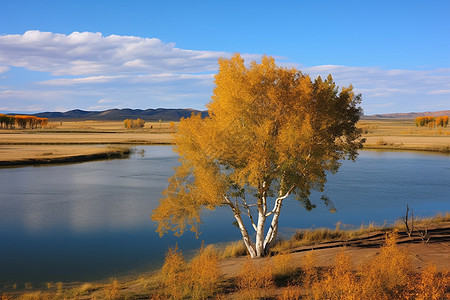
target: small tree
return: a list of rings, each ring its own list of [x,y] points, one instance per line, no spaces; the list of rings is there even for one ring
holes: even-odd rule
[[[219,72],[215,77],[216,86],[211,101],[208,105],[209,117],[202,119],[200,114],[181,120],[175,138],[175,151],[179,153],[181,165],[177,167],[175,175],[169,179],[169,184],[159,205],[153,212],[152,219],[158,222],[158,230],[161,235],[171,229],[180,235],[188,229],[197,232],[202,208],[213,209],[217,206],[226,206],[230,208],[248,251],[252,257],[264,256],[278,234],[278,224],[283,202],[292,194],[309,210],[316,206],[308,199],[312,190],[323,191],[327,172],[337,172],[342,158],[355,159],[362,144],[359,130],[355,126],[362,112],[359,106],[362,97],[354,95],[352,86],[338,90],[330,74],[325,81],[318,77],[313,83],[310,77],[293,68],[278,67],[273,58],[263,56],[261,65],[253,62],[247,68],[240,55],[236,54],[230,59],[219,59]],[[257,235],[253,241],[243,218],[248,216],[248,223]],[[321,196],[326,205],[330,203],[327,197]]]
[[[124,120],[124,127],[128,129],[134,128],[133,129],[139,128],[143,128],[145,125],[145,121],[139,118],[135,120],[131,119],[128,119]]]

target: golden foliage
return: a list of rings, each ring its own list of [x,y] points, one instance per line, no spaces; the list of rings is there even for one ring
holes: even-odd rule
[[[209,117],[204,118],[199,114],[181,120],[174,138],[176,146],[175,150],[180,156],[180,163],[151,218],[159,223],[157,230],[161,235],[170,230],[182,235],[186,230],[198,231],[201,208],[213,209],[217,206],[227,204],[233,211],[236,219],[242,218],[239,204],[243,207],[258,206],[259,211],[270,211],[265,200],[272,195],[296,194],[308,210],[314,207],[309,200],[311,190],[322,190],[326,181],[326,171],[336,172],[339,167],[339,159],[346,157],[354,159],[362,143],[360,138],[361,130],[355,126],[362,112],[359,106],[362,97],[354,94],[352,85],[339,90],[330,74],[324,81],[319,77],[315,80],[295,69],[276,66],[274,58],[264,56],[260,63],[253,62],[247,67],[239,53],[228,59],[219,59],[219,71],[215,76],[215,86],[211,102],[207,104]],[[270,245],[277,232],[275,227],[265,245]],[[265,253],[264,249],[249,249],[251,253]],[[240,228],[245,240],[247,234],[245,228]],[[259,228],[258,237],[264,236],[264,230]],[[252,248],[251,243],[247,241],[246,246]],[[255,243],[257,247],[262,247],[262,243]]]
[[[294,273],[295,269],[295,267],[293,263],[293,258],[292,253],[287,253],[289,254],[279,254],[274,256],[273,259],[273,274],[276,276],[280,276],[278,275],[284,276],[289,275]]]
[[[282,294],[277,298],[280,300],[296,300],[300,299],[302,290],[299,286],[293,285],[288,285],[287,287],[282,290]]]
[[[216,252],[210,244],[207,248],[202,248],[199,254],[190,261],[188,270],[190,282],[189,284],[192,299],[206,299],[214,294],[218,285],[220,279],[221,273],[219,265],[219,260]]]
[[[145,121],[139,118],[135,119],[125,119],[124,122],[124,127],[128,129],[130,129],[143,128],[145,125]]]
[[[357,287],[357,278],[353,271],[352,265],[349,257],[345,252],[344,248],[335,258],[335,263],[333,268],[329,272],[325,274],[323,279],[319,281],[314,281],[311,285],[311,295],[313,299],[359,299],[359,291]],[[376,298],[367,298],[371,300]]]
[[[162,270],[162,293],[171,299],[181,299],[184,297],[189,297],[189,299],[206,299],[214,295],[217,291],[217,287],[220,281],[221,272],[219,265],[219,259],[215,250],[212,246],[203,247],[197,255],[188,263],[185,262],[181,252],[177,246],[174,248],[169,248]]]
[[[408,255],[403,249],[401,251],[396,244],[397,236],[395,232],[386,235],[386,245],[382,247],[379,255],[375,258],[363,266],[360,272],[362,274],[361,283],[361,295],[369,299],[376,296],[379,299],[391,299],[399,297],[406,289],[408,282],[408,276],[411,271],[410,263]]]
[[[423,127],[421,126],[429,127],[433,127],[438,126],[443,127],[447,127],[449,121],[449,117],[447,116],[441,116],[437,117],[429,116],[422,116],[424,117],[419,117],[415,118],[415,122],[416,126]]]
[[[104,290],[105,298],[106,299],[118,299],[119,295],[119,284],[117,280],[118,279],[113,279],[110,284],[106,286]]]
[[[305,287],[311,287],[318,279],[318,274],[316,266],[317,266],[317,260],[316,253],[312,250],[307,253],[304,258],[303,265],[302,263],[302,268],[304,272],[304,278],[303,282]]]
[[[241,268],[237,277],[237,284],[240,290],[240,294],[243,299],[257,299],[264,296],[268,289],[273,288],[273,280],[272,265],[266,262],[263,266],[257,264],[253,259],[247,258],[243,264]]]
[[[305,275],[304,282],[305,287],[309,287],[309,296],[314,299],[445,299],[450,277],[448,273],[438,274],[435,267],[429,263],[420,275],[416,276],[411,268],[408,254],[403,249],[399,249],[396,243],[397,236],[395,232],[386,235],[386,245],[382,247],[378,255],[355,270],[352,266],[349,256],[343,251],[336,256],[334,266],[320,275],[314,269],[315,262],[312,256],[306,255],[304,270]]]
[[[414,298],[418,300],[437,300],[446,298],[446,290],[449,286],[450,280],[450,275],[447,271],[440,275],[436,272],[436,266],[430,263],[429,262],[423,270],[418,284],[414,283],[410,284],[412,285],[411,290],[415,291]]]
[[[243,256],[247,254],[247,250],[242,240],[241,241],[237,241],[229,243],[226,245],[224,250],[222,251],[221,256],[222,259],[232,257]]]
[[[34,129],[39,127],[42,128],[46,127],[48,124],[48,118],[41,118],[34,116],[22,115],[18,115],[12,116],[8,115],[0,114],[0,129],[12,129],[16,128],[21,129]]]
[[[175,248],[169,248],[165,258],[164,264],[161,271],[162,275],[162,285],[163,293],[168,296],[172,299],[182,299],[185,294],[187,293],[186,289],[187,273],[186,274],[187,265],[177,245]]]

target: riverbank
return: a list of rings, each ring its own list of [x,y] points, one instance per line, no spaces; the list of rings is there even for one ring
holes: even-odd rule
[[[127,157],[130,152],[130,145],[167,145],[172,143],[172,135],[174,128],[165,123],[149,123],[145,128],[136,130],[128,130],[123,127],[123,122],[82,121],[73,121],[61,123],[50,123],[48,128],[37,130],[0,130],[0,167],[32,165],[37,164],[49,164],[83,162],[87,161]]]
[[[388,247],[387,263],[401,263],[406,281],[416,284],[431,265],[436,266],[433,285],[439,280],[446,285],[448,296],[448,281],[450,277],[446,271],[450,270],[450,262],[448,258],[450,246],[450,218],[448,214],[416,223],[416,231],[409,237],[403,225],[399,224],[392,228],[362,228],[356,231],[329,230],[335,238],[330,238],[323,234],[320,229],[310,231],[317,239],[309,241],[309,245],[285,247],[281,253],[273,253],[271,257],[261,259],[251,260],[244,256],[225,258],[218,260],[219,280],[213,292],[219,299],[242,299],[243,287],[239,285],[239,275],[249,262],[258,270],[267,270],[267,266],[272,266],[270,272],[264,279],[272,282],[266,287],[251,291],[269,299],[299,299],[295,297],[282,297],[295,289],[303,299],[309,299],[310,288],[305,282],[306,273],[313,271],[317,281],[326,279],[327,274],[333,270],[340,261],[336,260],[343,255],[347,261],[341,268],[347,268],[348,275],[359,272],[368,264],[381,261]],[[160,289],[164,277],[160,271],[135,276],[90,283],[45,283],[45,288],[29,285],[25,291],[12,286],[0,288],[7,299],[164,299],[164,289]],[[390,245],[385,236],[396,230],[396,244]],[[395,266],[388,265],[385,272],[390,273]],[[220,258],[224,252],[216,249],[216,255]],[[181,286],[183,277],[176,283]],[[426,232],[426,238],[422,236]]]
[[[0,145],[0,167],[8,167],[34,165],[70,163],[75,163],[98,160],[123,158],[127,158],[131,151],[129,147],[108,146],[64,145],[27,145],[25,148],[21,145]]]

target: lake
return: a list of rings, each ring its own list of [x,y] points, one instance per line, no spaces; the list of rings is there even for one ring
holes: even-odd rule
[[[0,288],[7,284],[18,283],[20,287],[24,282],[89,281],[139,273],[161,267],[166,248],[177,243],[186,255],[200,247],[203,239],[206,244],[240,240],[239,230],[232,225],[234,219],[228,209],[220,208],[213,212],[208,211],[203,214],[204,223],[201,228],[202,233],[198,239],[190,232],[179,238],[169,234],[161,238],[155,232],[155,225],[150,218],[151,211],[157,206],[160,194],[167,185],[167,180],[178,163],[176,154],[171,151],[171,146],[142,146],[128,159],[100,161],[66,165],[0,169]],[[336,222],[340,222],[349,228],[372,222],[381,225],[386,222],[391,223],[403,215],[407,204],[412,208],[416,216],[429,216],[450,210],[450,156],[429,153],[361,151],[357,162],[345,161],[337,174],[328,177],[326,192],[337,208],[337,212],[332,215],[321,202],[319,194],[313,194],[312,199],[318,206],[313,212],[307,212],[293,199],[285,202],[280,220],[281,234],[291,234],[295,228],[335,227]]]

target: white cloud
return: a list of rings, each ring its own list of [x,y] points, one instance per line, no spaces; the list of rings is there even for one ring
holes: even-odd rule
[[[433,95],[446,94],[450,94],[450,89],[446,90],[433,90],[428,93],[428,94]]]
[[[450,80],[450,69],[418,70],[386,70],[375,67],[357,67],[334,65],[324,65],[304,68],[301,70],[315,78],[320,75],[323,78],[331,73],[335,82],[341,86],[347,86],[352,84],[357,92],[363,94],[363,101],[362,105],[367,114],[372,114],[386,112],[420,111],[421,106],[426,101],[434,110],[449,109],[448,101],[446,106],[442,100],[435,97],[450,93],[448,87]],[[380,111],[382,107],[391,109],[390,110]]]
[[[18,111],[40,106],[44,111],[59,108],[104,109],[114,107],[146,108],[153,107],[178,107],[204,109],[205,104],[209,101],[213,88],[213,74],[217,72],[217,58],[222,57],[230,57],[231,53],[216,51],[202,51],[176,48],[174,43],[165,43],[158,39],[116,35],[104,36],[100,33],[86,32],[75,32],[69,35],[37,31],[28,31],[22,34],[0,36],[0,75],[8,79],[9,74],[14,73],[17,67],[36,72],[27,83],[19,82],[0,87],[0,100],[3,107],[15,107]],[[363,107],[368,114],[387,112],[418,111],[425,102],[431,107],[435,105],[435,110],[448,109],[448,96],[450,92],[450,69],[420,70],[387,70],[376,67],[365,67],[334,65],[300,67],[302,72],[309,74],[314,78],[320,75],[324,78],[331,73],[339,86],[354,85],[356,92],[363,94]],[[275,56],[279,65],[290,67],[298,67],[301,62],[287,62],[288,59]],[[256,54],[242,54],[248,64],[252,60],[260,61],[261,55]],[[38,77],[40,71],[46,76]]]
[[[104,36],[100,33],[84,32],[74,32],[68,35],[33,30],[25,32],[22,36],[18,34],[0,36],[0,64],[26,68],[30,70],[49,72],[55,75],[88,75],[111,74],[121,74],[143,72],[148,73],[173,72],[196,72],[215,71],[217,67],[217,59],[222,56],[230,56],[225,52],[187,50],[178,48],[172,43],[165,43],[158,39],[116,35]]]
[[[106,99],[101,99],[96,103],[101,104],[115,103],[117,102],[116,100]]]

